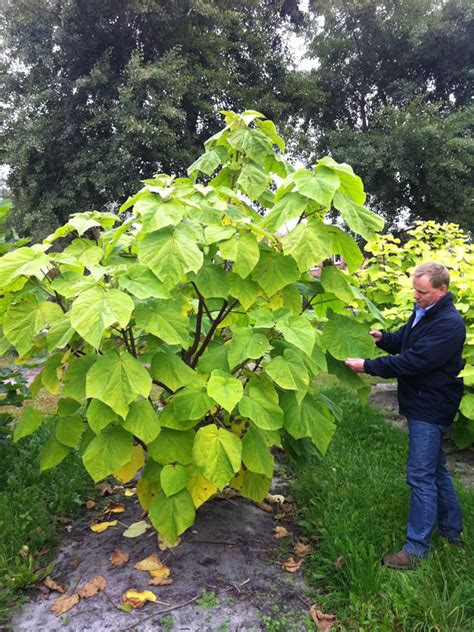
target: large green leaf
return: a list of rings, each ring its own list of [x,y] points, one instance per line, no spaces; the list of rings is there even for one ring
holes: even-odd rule
[[[242,460],[245,466],[250,470],[255,473],[261,474],[272,479],[273,474],[274,460],[273,456],[268,448],[264,437],[260,431],[255,427],[251,427],[244,436],[242,440]]]
[[[176,420],[184,422],[201,419],[213,406],[214,402],[207,393],[207,386],[205,381],[200,379],[188,384],[173,396],[172,403],[167,406],[172,406],[172,413]]]
[[[245,230],[241,230],[229,240],[220,242],[219,246],[222,256],[226,259],[234,261],[233,271],[241,277],[245,279],[254,269],[260,257],[260,253],[257,241],[253,234]]]
[[[166,540],[172,544],[176,541],[179,535],[181,534],[193,524],[195,519],[195,509],[191,494],[187,489],[182,489],[181,491],[173,495],[168,498],[162,490],[152,500],[149,510],[149,516],[153,525]]]
[[[199,373],[210,374],[216,367],[224,371],[229,371],[230,369],[227,354],[227,346],[223,344],[214,344],[209,346],[200,358],[196,368]]]
[[[185,488],[189,479],[189,468],[179,464],[168,464],[163,467],[160,473],[160,484],[166,496],[169,497]]]
[[[42,279],[49,263],[49,256],[40,251],[27,247],[23,247],[12,251],[0,258],[0,286],[3,287],[7,286],[17,278],[22,276],[29,277],[33,276]]]
[[[150,393],[152,383],[151,376],[141,363],[127,352],[120,354],[114,351],[101,355],[86,375],[86,395],[100,400],[109,406],[119,415],[125,418],[128,413],[130,403],[135,400],[138,395],[147,398]]]
[[[71,448],[69,448],[58,441],[55,436],[51,436],[45,445],[41,448],[39,456],[40,468],[41,472],[54,467],[63,461],[65,457],[69,454]]]
[[[46,335],[47,345],[48,351],[51,352],[58,348],[63,349],[71,340],[75,333],[75,332],[70,323],[70,311],[64,314],[53,323],[49,331]]]
[[[323,267],[320,278],[325,291],[333,294],[346,303],[353,303],[356,296],[356,294],[346,275],[334,265],[332,265]]]
[[[283,250],[286,255],[290,255],[296,262],[300,271],[303,272],[314,266],[318,265],[325,259],[331,256],[332,252],[331,240],[328,237],[328,230],[325,224],[318,220],[312,220],[298,225],[282,239]]]
[[[57,441],[64,445],[76,449],[86,428],[82,417],[78,415],[69,416],[63,417],[57,423],[55,432]]]
[[[465,393],[461,402],[460,409],[464,416],[470,419],[474,420],[474,393]]]
[[[261,376],[250,379],[245,388],[245,393],[239,404],[239,411],[242,416],[251,419],[258,428],[262,430],[276,430],[282,427],[283,421],[283,414],[278,402],[278,394],[272,383],[263,376]]]
[[[62,393],[62,398],[70,398],[82,403],[86,396],[86,374],[98,358],[94,355],[86,355],[78,358],[73,357],[70,362],[69,366],[64,375],[64,385]]]
[[[241,381],[233,377],[229,374],[218,369],[212,371],[207,387],[207,394],[211,397],[222,407],[230,413],[243,396],[243,386]]]
[[[335,431],[334,419],[326,406],[317,400],[314,396],[307,394],[299,405],[294,393],[285,393],[282,398],[281,405],[284,412],[284,428],[296,439],[300,439],[305,437],[309,437],[320,452],[324,455]]]
[[[315,331],[313,327],[306,317],[302,315],[291,316],[286,319],[276,321],[275,328],[282,333],[284,339],[296,346],[309,356],[311,356],[315,341]]]
[[[109,427],[104,430],[88,444],[82,458],[85,467],[95,482],[99,481],[119,469],[131,460],[132,452],[132,435],[120,427]]]
[[[188,346],[188,340],[189,318],[180,312],[181,303],[179,299],[163,300],[155,299],[151,299],[145,302],[138,302],[134,313],[137,327],[160,338],[170,345],[178,344],[184,347]]]
[[[359,374],[355,373],[345,365],[343,361],[338,360],[329,354],[327,354],[327,369],[329,373],[335,375],[342,384],[357,391],[362,402],[365,402],[370,391],[370,387]]]
[[[265,373],[270,376],[277,385],[286,390],[301,391],[305,392],[309,384],[309,376],[305,365],[299,354],[295,351],[291,349],[285,349],[283,356],[277,356],[264,366]]]
[[[322,167],[313,172],[302,170],[297,171],[291,176],[301,194],[315,201],[325,208],[329,208],[335,192],[340,187],[340,181],[337,175],[331,169]]]
[[[270,490],[272,479],[248,470],[240,473],[238,477],[232,482],[232,486],[236,487],[240,492],[243,497],[248,498],[256,502],[261,502],[266,496]]]
[[[251,159],[258,163],[264,161],[266,157],[273,154],[272,143],[265,135],[255,130],[248,127],[239,127],[231,132],[227,137],[228,142],[231,146],[247,155]]]
[[[50,356],[45,363],[41,375],[41,380],[44,387],[53,395],[57,395],[62,384],[62,377],[60,368],[62,364],[63,354],[60,352]]]
[[[318,161],[317,171],[322,166],[332,169],[337,175],[340,181],[340,186],[339,191],[353,199],[358,204],[365,204],[366,196],[361,178],[355,174],[351,166],[345,163],[337,163],[333,158],[326,156],[319,160]]]
[[[261,291],[257,283],[249,278],[242,279],[239,275],[232,272],[231,273],[227,273],[229,286],[229,292],[233,297],[237,298],[244,309],[247,310],[254,304]]]
[[[164,201],[160,195],[151,192],[147,192],[134,204],[134,211],[141,216],[143,224],[143,232],[152,232],[168,226],[178,224],[182,219],[185,213],[185,206],[178,200],[172,199]]]
[[[138,254],[140,262],[149,267],[158,278],[169,288],[173,287],[190,271],[198,272],[203,263],[203,254],[197,245],[193,236],[186,227],[181,224],[175,227],[168,227],[155,232],[146,234],[142,241],[138,241]]]
[[[230,367],[233,368],[245,360],[250,359],[259,359],[270,348],[270,344],[267,338],[264,334],[256,332],[250,327],[237,327],[233,329],[233,334],[228,349],[228,359]]]
[[[195,281],[199,291],[205,299],[210,298],[222,298],[227,299],[229,292],[228,279],[228,275],[221,266],[211,265],[204,265],[197,275]]]
[[[111,408],[101,401],[97,399],[92,399],[89,403],[86,414],[89,425],[96,435],[97,435],[106,427],[117,420],[117,415]]]
[[[62,318],[62,312],[59,305],[46,301],[38,302],[33,294],[27,294],[18,301],[10,306],[5,314],[3,328],[5,336],[12,345],[14,345],[20,357],[26,354],[32,347],[37,334],[44,329],[50,329],[52,325]]]
[[[348,358],[369,358],[374,356],[375,347],[373,338],[369,335],[367,326],[358,322],[351,318],[336,314],[331,317],[324,326],[323,331],[322,341],[326,349],[336,358],[340,360],[345,360]]]
[[[221,164],[221,160],[218,152],[214,150],[209,150],[211,151],[207,151],[188,167],[187,172],[190,177],[200,171],[204,173],[209,176],[211,176],[217,167]]]
[[[213,483],[220,489],[227,485],[235,473],[239,471],[241,463],[242,445],[240,439],[230,432],[213,424],[200,428],[196,434],[193,449],[193,457],[196,464],[201,470],[206,478]]]
[[[269,182],[269,176],[256,164],[245,163],[238,178],[237,183],[244,192],[248,196],[250,200],[254,200],[258,199],[268,186]]]
[[[353,273],[358,270],[363,261],[363,255],[354,239],[348,234],[336,226],[332,225],[328,227],[328,231],[333,253],[341,255],[347,264],[349,272]]]
[[[193,462],[192,452],[195,435],[195,431],[191,429],[186,431],[178,431],[173,429],[163,428],[158,436],[148,447],[148,455],[157,462],[163,465],[174,463],[179,463],[183,465],[187,465]]]
[[[138,264],[134,264],[128,268],[126,273],[119,276],[119,284],[122,289],[127,290],[132,294],[139,299],[156,298],[166,299],[171,297],[170,292],[166,289],[164,285],[153,273],[150,269],[145,266]]]
[[[310,203],[309,199],[297,192],[289,192],[282,196],[279,200],[260,222],[259,226],[271,232],[275,232],[279,230],[283,224],[292,220],[299,218],[308,207]]]
[[[351,230],[361,235],[364,239],[369,240],[374,237],[374,232],[382,229],[384,225],[384,220],[379,216],[374,213],[363,206],[355,202],[350,198],[342,193],[338,192],[334,196],[334,205],[340,212],[343,218]]]
[[[13,440],[16,442],[25,437],[31,434],[41,425],[43,418],[41,412],[30,405],[23,409],[19,422],[16,425],[13,434]]]
[[[56,292],[65,298],[69,298],[77,296],[83,292],[97,285],[97,280],[91,275],[83,276],[83,274],[69,271],[64,271],[61,277],[55,278],[50,287]]]
[[[159,418],[151,403],[146,399],[140,399],[130,404],[128,415],[122,423],[122,427],[137,437],[147,445],[153,441],[160,433],[161,427]]]
[[[196,378],[196,374],[194,370],[189,367],[179,356],[168,349],[164,348],[154,355],[152,360],[151,371],[153,378],[164,384],[169,388],[174,391],[188,384]]]
[[[289,284],[294,282],[299,278],[299,273],[295,262],[291,257],[279,255],[272,251],[262,251],[260,257],[259,261],[253,272],[252,277],[269,296],[271,296]]]
[[[125,328],[129,322],[134,306],[132,298],[126,293],[114,289],[106,290],[100,287],[95,287],[84,292],[73,302],[71,310],[71,325],[84,339],[97,349],[99,348],[103,334],[109,326],[117,323],[120,327]]]

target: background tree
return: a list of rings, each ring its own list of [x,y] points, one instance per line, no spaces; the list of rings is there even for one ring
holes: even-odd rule
[[[282,40],[282,27],[301,18],[296,1],[235,2],[231,5],[223,0],[189,0],[179,1],[147,0],[6,0],[2,17],[2,35],[6,44],[0,96],[6,106],[3,117],[2,162],[12,165],[9,181],[15,202],[14,224],[21,232],[40,237],[74,212],[100,207],[125,199],[125,192],[137,187],[139,179],[158,171],[180,173],[198,153],[202,141],[215,131],[215,114],[218,109],[242,108],[248,104],[283,122],[296,107],[295,85],[288,67],[289,54]]]
[[[472,230],[472,186],[470,176],[473,160],[472,128],[474,121],[469,88],[473,65],[474,22],[472,4],[466,0],[448,0],[442,3],[431,0],[336,0],[329,3],[310,2],[313,20],[308,27],[311,54],[319,60],[319,67],[312,72],[314,97],[305,101],[304,139],[300,146],[309,159],[313,152],[330,151],[336,159],[346,158],[364,179],[374,206],[388,218],[388,227],[396,222],[402,210],[408,209],[414,218],[450,219]]]

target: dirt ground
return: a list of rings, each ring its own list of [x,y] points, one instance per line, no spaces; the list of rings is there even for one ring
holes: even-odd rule
[[[58,618],[50,612],[50,607],[60,594],[38,592],[12,620],[13,631],[53,632],[58,630],[70,632],[115,632],[160,630],[214,632],[228,632],[265,630],[265,618],[287,619],[291,630],[306,630],[311,600],[301,570],[291,574],[282,570],[281,563],[291,552],[292,538],[273,540],[275,525],[285,525],[291,529],[279,505],[274,505],[274,513],[268,513],[252,503],[240,498],[214,499],[199,509],[194,527],[187,532],[177,548],[159,552],[155,533],[132,539],[121,536],[126,526],[140,519],[140,509],[135,498],[126,498],[127,511],[117,516],[123,524],[99,534],[93,533],[88,527],[94,512],[89,513],[66,534],[51,575],[56,581],[65,583],[71,593],[81,588],[84,582],[96,575],[102,575],[108,583],[105,591],[89,599],[81,599],[78,605]],[[132,569],[134,564],[156,552],[170,569],[174,583],[168,586],[148,586],[148,573]],[[132,588],[152,591],[162,604],[147,602],[142,609],[126,613],[119,609],[123,593]],[[116,547],[129,554],[129,562],[121,568],[113,567],[108,558]],[[280,494],[285,487],[280,479],[272,491]]]

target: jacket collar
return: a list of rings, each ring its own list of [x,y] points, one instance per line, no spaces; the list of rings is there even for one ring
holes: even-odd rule
[[[453,304],[454,298],[453,294],[450,292],[446,292],[448,293],[430,308],[426,310],[424,318],[431,318],[435,314],[447,307]]]

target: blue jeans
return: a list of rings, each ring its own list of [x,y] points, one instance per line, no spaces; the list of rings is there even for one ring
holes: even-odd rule
[[[446,462],[442,447],[442,438],[450,427],[418,420],[408,419],[409,437],[409,452],[407,468],[407,482],[411,489],[411,494],[406,539],[403,548],[406,552],[423,557],[429,555],[431,534],[437,523],[439,534],[451,541],[460,540],[463,526],[461,508],[449,473],[446,467]]]

